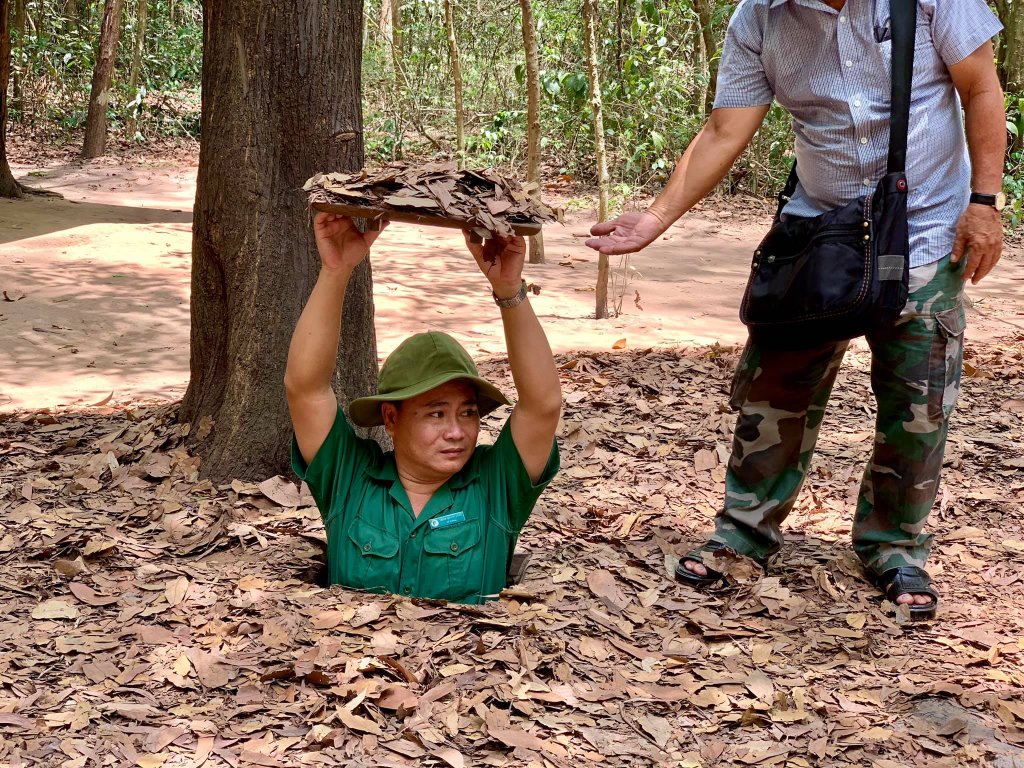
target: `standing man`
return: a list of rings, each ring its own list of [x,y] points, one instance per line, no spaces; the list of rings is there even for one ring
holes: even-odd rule
[[[1005,144],[1005,111],[990,40],[1002,27],[983,0],[919,0],[907,159],[911,295],[896,326],[870,335],[872,385],[878,408],[874,449],[863,479],[853,529],[853,545],[868,574],[892,602],[907,605],[913,619],[934,617],[938,596],[924,567],[932,538],[923,531],[937,491],[949,420],[959,391],[965,323],[962,289],[967,278],[976,284],[996,265],[1002,250],[1001,183]],[[750,141],[775,99],[792,114],[800,184],[783,214],[812,217],[870,192],[886,171],[889,133],[891,73],[890,0],[741,0],[731,20],[723,49],[714,111],[685,152],[666,187],[648,209],[593,226],[588,246],[607,254],[633,253],[647,246],[715,187]],[[708,568],[702,556],[727,547],[763,563],[784,544],[780,527],[794,504],[808,466],[829,395],[848,342],[834,342],[792,352],[766,348],[749,339],[737,368],[729,402],[739,413],[726,480],[726,496],[710,541],[683,557],[676,570],[676,579],[700,588],[721,580],[721,574]]]

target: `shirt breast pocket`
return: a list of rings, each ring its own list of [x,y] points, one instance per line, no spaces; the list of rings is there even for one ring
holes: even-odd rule
[[[914,84],[919,85],[918,80],[929,77],[940,69],[941,60],[935,48],[932,37],[931,26],[928,20],[919,16],[915,30],[914,71]],[[891,36],[877,43],[877,49],[885,69],[887,77],[891,80],[892,62],[892,41]],[[876,29],[876,39],[879,33]]]
[[[345,586],[373,591],[396,591],[399,569],[399,541],[397,535],[360,517],[355,519],[349,527],[348,536],[350,545],[356,549],[357,554],[347,559],[352,564],[351,573],[341,575]]]
[[[460,601],[475,597],[478,593],[482,584],[483,572],[481,537],[481,523],[477,520],[470,520],[456,525],[428,529],[425,534],[421,578],[421,584],[437,597],[454,601]]]

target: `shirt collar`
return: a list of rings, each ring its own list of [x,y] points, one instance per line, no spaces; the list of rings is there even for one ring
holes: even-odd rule
[[[368,476],[377,481],[390,484],[399,481],[396,464],[393,452],[389,452],[383,456],[381,460],[367,469]],[[480,471],[475,451],[463,468],[446,482],[447,487],[452,490],[458,490],[464,488],[479,477]]]
[[[797,4],[809,8],[838,14],[839,12],[819,0],[795,0]],[[770,0],[769,9],[773,9],[782,5],[791,0]]]

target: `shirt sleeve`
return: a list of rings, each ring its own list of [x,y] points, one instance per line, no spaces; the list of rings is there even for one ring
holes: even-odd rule
[[[755,3],[747,1],[739,4],[729,23],[718,71],[714,108],[741,108],[767,105],[771,104],[774,93],[761,61],[763,33],[755,8]]]
[[[931,30],[933,43],[937,52],[947,67],[960,63],[1003,29],[1002,25],[984,0],[932,0],[926,6],[931,5]]]
[[[548,461],[537,483],[532,481],[522,461],[511,434],[511,418],[505,423],[495,443],[487,447],[482,457],[480,471],[485,476],[491,478],[489,491],[504,499],[508,518],[495,520],[503,527],[507,526],[512,533],[517,533],[525,524],[541,494],[560,469],[560,457],[557,441],[553,441]]]
[[[356,472],[360,471],[373,462],[376,443],[358,437],[348,422],[344,412],[339,408],[330,431],[311,462],[306,465],[293,435],[291,450],[291,466],[296,475],[308,485],[325,523],[333,510],[341,507],[334,504],[336,496],[346,494]]]

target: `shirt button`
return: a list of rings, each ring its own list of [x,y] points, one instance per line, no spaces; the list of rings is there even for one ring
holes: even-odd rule
[[[412,531],[410,535],[410,539],[412,539],[416,538],[417,534],[417,532],[416,531]]]
[[[459,546],[457,542],[453,542],[450,546],[451,551],[454,552],[458,551]]]
[[[866,145],[868,143],[868,139],[867,137],[863,137],[859,140],[862,145]]]
[[[840,23],[847,23],[847,18],[844,16],[839,16],[839,19]]]
[[[364,545],[363,549],[366,553],[367,552],[371,551],[372,548],[370,543],[368,543]]]
[[[862,182],[865,186],[869,186],[872,184],[872,180],[869,178],[865,177],[862,181]]]
[[[403,589],[403,593],[407,595],[411,594],[411,590],[412,591],[410,586],[405,586]]]
[[[853,65],[853,64],[852,60],[846,60],[845,64],[847,68],[851,68]]]
[[[859,108],[861,107],[861,101],[859,100],[855,100],[853,103],[854,107]]]

